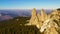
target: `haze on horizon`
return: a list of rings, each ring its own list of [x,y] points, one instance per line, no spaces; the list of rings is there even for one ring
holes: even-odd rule
[[[34,9],[32,8],[41,9],[41,8],[48,9],[55,9],[60,8],[60,0],[0,0],[0,9]]]

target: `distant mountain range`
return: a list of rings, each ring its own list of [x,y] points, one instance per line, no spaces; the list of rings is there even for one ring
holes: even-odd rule
[[[2,20],[11,19],[18,16],[22,16],[27,17],[31,16],[31,11],[33,10],[0,10],[0,22]],[[46,13],[50,13],[52,11],[50,10],[46,10]],[[37,14],[39,11],[41,10],[37,10]]]

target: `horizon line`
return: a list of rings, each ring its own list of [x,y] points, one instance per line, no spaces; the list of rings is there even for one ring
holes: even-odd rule
[[[12,10],[16,9],[18,10],[22,10],[25,9],[23,10],[31,9],[29,10],[34,9],[34,8],[22,8],[23,9],[19,8],[5,8],[1,9],[0,7],[0,10]],[[57,8],[35,8],[36,9],[38,10],[43,9],[59,9]]]

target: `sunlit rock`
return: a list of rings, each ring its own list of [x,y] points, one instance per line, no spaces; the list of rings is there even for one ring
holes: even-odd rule
[[[58,31],[57,33],[56,28],[58,28],[58,25],[54,22],[50,20],[49,25],[48,23],[44,32],[44,34],[58,34]]]
[[[31,16],[31,18],[29,22],[30,23],[33,25],[36,25],[38,22],[37,13],[36,15],[36,11],[35,7],[32,11]]]
[[[32,11],[31,16],[31,18],[28,24],[26,25],[36,25],[38,24],[38,20],[37,15],[35,7]],[[39,26],[37,26],[37,27],[38,27]]]
[[[45,21],[47,19],[47,15],[44,10],[45,9],[41,9],[41,14],[40,12],[41,16],[41,21]]]
[[[32,11],[31,15],[31,19],[30,19],[29,23],[25,24],[28,25],[34,25],[39,29],[41,33],[44,32],[44,34],[57,34],[59,33],[55,30],[59,27],[56,22],[53,21],[56,20],[58,21],[60,19],[59,12],[57,10],[53,10],[53,12],[51,12],[51,13],[47,15],[44,10],[43,8],[40,13],[37,14],[36,11],[35,7]]]

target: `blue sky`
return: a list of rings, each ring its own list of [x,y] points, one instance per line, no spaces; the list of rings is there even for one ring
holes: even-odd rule
[[[50,9],[55,8],[53,9],[60,8],[60,0],[0,0],[0,9],[30,9],[34,8],[39,9],[43,8],[46,9]]]

